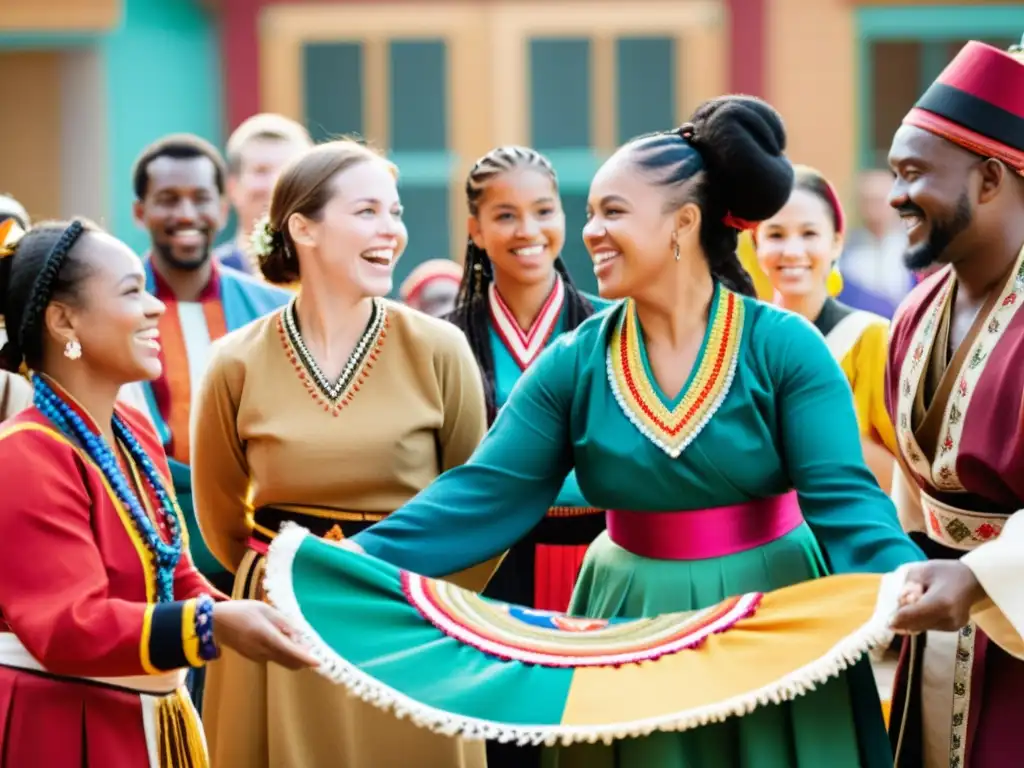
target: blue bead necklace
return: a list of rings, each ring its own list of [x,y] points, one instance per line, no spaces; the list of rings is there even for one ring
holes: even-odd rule
[[[92,430],[75,410],[39,375],[33,377],[34,389],[34,404],[62,433],[78,442],[101,470],[117,496],[128,511],[136,530],[151,554],[155,570],[158,603],[174,601],[173,589],[174,573],[182,553],[182,537],[175,505],[154,465],[121,418],[115,412],[112,423],[115,436],[125,447],[130,457],[141,470],[145,482],[153,492],[159,503],[158,513],[170,534],[171,543],[165,542],[128,481],[113,451],[103,438]]]

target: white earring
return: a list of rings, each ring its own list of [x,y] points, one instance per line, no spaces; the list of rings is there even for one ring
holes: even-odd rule
[[[674,244],[674,258],[677,263],[681,260],[679,245],[677,240]]]
[[[82,355],[82,348],[80,342],[75,339],[71,339],[65,344],[64,351],[64,356],[71,360],[78,360]]]

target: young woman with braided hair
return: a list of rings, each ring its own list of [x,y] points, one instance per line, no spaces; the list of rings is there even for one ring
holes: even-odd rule
[[[186,524],[172,494],[167,461],[155,430],[139,411],[115,400],[122,384],[158,376],[161,368],[157,326],[164,305],[146,292],[143,264],[127,246],[83,221],[41,223],[0,254],[0,307],[10,335],[1,355],[6,371],[31,370],[35,404],[0,425],[0,686],[0,767],[95,768],[103,767],[206,768],[208,760],[199,718],[184,687],[186,670],[217,658],[220,644],[254,659],[277,662],[296,669],[317,663],[290,637],[290,627],[276,610],[258,601],[227,601],[196,570],[188,553]]]
[[[527,147],[504,146],[493,149],[476,161],[465,179],[469,230],[463,277],[451,320],[464,331],[482,373],[490,423],[522,375],[547,346],[610,303],[578,291],[559,256],[565,241],[565,222],[554,168],[541,153]],[[571,472],[547,515],[524,539],[511,548],[483,594],[508,603],[555,611],[566,611],[588,546],[604,529],[604,513],[586,502]],[[488,768],[526,768],[540,756],[537,749],[490,743],[488,747]]]
[[[603,298],[626,300],[556,340],[522,377],[471,460],[441,477],[389,518],[352,538],[348,545],[414,573],[436,576],[486,560],[520,540],[543,518],[572,468],[587,499],[607,511],[607,530],[590,546],[569,612],[594,622],[700,610],[742,593],[774,590],[835,572],[887,572],[922,555],[899,528],[892,504],[865,467],[849,387],[820,334],[805,319],[752,298],[753,288],[736,255],[737,233],[778,212],[790,196],[793,180],[781,118],[769,105],[750,96],[727,96],[704,103],[684,127],[631,140],[602,166],[591,185],[584,236]],[[615,742],[552,747],[552,766],[683,768],[891,768],[892,758],[870,669],[863,663],[778,705],[761,690],[763,660],[755,639],[709,640],[707,653],[674,663],[627,664],[595,670],[576,634],[590,624],[554,616],[545,648],[561,660],[535,663],[538,616],[509,609],[483,625],[500,634],[505,661],[490,664],[469,653],[461,629],[470,618],[440,628],[452,650],[444,656],[440,642],[418,648],[409,633],[404,670],[410,681],[427,662],[449,689],[469,692],[445,701],[445,718],[403,703],[412,716],[453,729],[452,721],[473,700],[491,701],[485,733],[492,738],[616,738]],[[351,552],[330,560],[333,580],[320,547],[301,545],[291,567],[305,571],[315,556],[319,577],[303,587],[288,585],[300,606],[326,589],[358,590]],[[687,688],[689,729],[681,733],[657,731],[678,713],[673,692]],[[534,727],[551,700],[562,705],[554,720],[568,726],[553,737]],[[641,660],[670,653],[660,636],[648,636]],[[362,617],[354,610],[345,628],[356,633]],[[332,652],[323,637],[313,645],[321,656]],[[397,657],[396,638],[386,645],[388,661]],[[802,640],[785,650],[801,660]],[[393,686],[400,673],[391,665],[387,680]],[[358,596],[372,603],[369,584]]]

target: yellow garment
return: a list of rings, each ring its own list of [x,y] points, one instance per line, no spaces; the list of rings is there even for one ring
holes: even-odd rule
[[[888,323],[883,317],[877,317],[875,321],[868,324],[845,353],[838,357],[840,365],[850,384],[853,394],[856,413],[861,435],[881,444],[895,456],[899,452],[894,428],[887,410],[885,400],[885,371],[888,354]],[[828,338],[843,328],[841,323],[830,333]]]
[[[771,302],[774,295],[774,289],[768,277],[761,269],[757,258],[752,236],[750,232],[742,232],[739,237],[737,253],[740,261],[745,270],[749,273],[754,283],[758,299]]]
[[[486,416],[480,372],[464,335],[454,326],[388,300],[380,300],[387,317],[381,325],[372,321],[361,342],[366,358],[355,358],[338,391],[326,394],[289,340],[280,310],[259,319],[219,341],[192,412],[193,490],[197,517],[208,548],[235,576],[234,597],[261,599],[264,557],[248,547],[255,507],[314,508],[326,517],[348,514],[388,515],[423,489],[443,471],[467,461],[486,431]],[[367,705],[309,669],[293,673],[279,666],[250,662],[227,648],[208,668],[203,715],[213,768],[412,766],[419,768],[484,768],[484,745],[436,735]]]

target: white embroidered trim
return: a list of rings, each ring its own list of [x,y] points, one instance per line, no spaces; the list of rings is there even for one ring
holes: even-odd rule
[[[398,719],[408,718],[417,725],[443,736],[459,736],[471,740],[487,739],[507,743],[547,745],[602,742],[608,744],[617,739],[646,736],[656,731],[678,732],[748,714],[759,707],[782,703],[806,694],[846,670],[874,648],[891,640],[890,622],[897,609],[898,597],[905,579],[905,567],[884,576],[874,612],[868,621],[833,647],[823,656],[771,684],[735,697],[701,707],[640,720],[587,726],[537,725],[510,724],[477,719],[438,709],[415,700],[374,678],[340,656],[326,644],[304,617],[293,590],[292,565],[298,549],[309,532],[293,523],[285,523],[270,546],[266,562],[265,589],[270,600],[300,632],[311,653],[322,663],[317,673],[345,687],[354,695],[381,710],[392,711]]]

